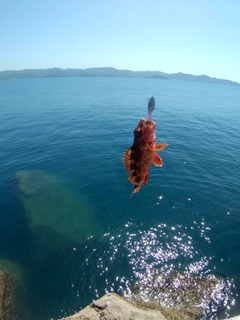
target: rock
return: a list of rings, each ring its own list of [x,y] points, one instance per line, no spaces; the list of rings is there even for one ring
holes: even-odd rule
[[[160,269],[154,269],[149,273],[147,278],[143,273],[133,285],[128,288],[124,293],[125,298],[138,305],[149,304],[152,308],[156,308],[160,307],[161,312],[167,319],[182,320],[195,320],[200,318],[203,314],[207,315],[210,314],[213,307],[221,307],[223,301],[227,299],[228,297],[229,290],[226,283],[221,279],[219,279],[212,275],[194,275],[187,272],[176,272],[169,270],[169,272],[164,272]]]
[[[14,286],[14,278],[8,273],[0,271],[0,319],[9,320],[11,320],[16,319],[14,313]]]
[[[24,271],[22,266],[17,263],[10,260],[4,259],[0,259],[0,320],[22,320],[29,319],[29,309],[26,298],[27,298],[28,283],[25,270]]]
[[[22,265],[21,267],[18,263],[5,259],[0,259],[0,270],[3,272],[11,274],[12,277],[20,284],[22,284],[24,281],[25,283],[25,275]]]
[[[64,320],[166,320],[159,310],[154,310],[145,308],[137,307],[125,300],[125,299],[114,293],[110,293],[105,295],[101,298],[92,303],[88,306],[78,313],[70,317],[65,318]]]

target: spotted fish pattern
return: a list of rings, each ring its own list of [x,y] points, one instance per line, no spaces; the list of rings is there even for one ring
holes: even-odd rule
[[[141,119],[134,131],[134,141],[132,146],[125,152],[124,157],[124,163],[127,170],[130,175],[128,179],[132,184],[135,184],[132,194],[137,192],[140,190],[142,183],[146,185],[148,181],[149,170],[152,162],[156,166],[162,166],[163,162],[160,156],[155,152],[162,151],[169,144],[163,143],[156,144],[156,136],[155,132],[156,122],[152,121]]]

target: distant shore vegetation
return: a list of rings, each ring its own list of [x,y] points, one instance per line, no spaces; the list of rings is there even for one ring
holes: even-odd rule
[[[8,70],[0,72],[0,80],[22,79],[27,78],[43,78],[66,77],[116,77],[139,78],[150,78],[154,79],[175,80],[202,82],[224,84],[229,85],[240,86],[240,83],[229,80],[219,79],[210,77],[206,75],[196,75],[181,73],[182,72],[170,74],[158,71],[142,71],[120,70],[115,68],[109,67],[100,67],[98,68],[76,69],[48,68],[50,69],[28,69],[16,71],[17,70]]]

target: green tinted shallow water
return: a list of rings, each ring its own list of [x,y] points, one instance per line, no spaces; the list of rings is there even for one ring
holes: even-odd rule
[[[25,275],[20,277],[25,295],[25,303],[32,319],[56,319],[75,312],[108,291],[123,293],[130,298],[135,294],[139,300],[160,300],[164,304],[184,306],[186,298],[182,291],[188,291],[192,309],[201,303],[204,310],[203,319],[218,319],[239,313],[239,241],[240,201],[239,186],[240,176],[238,161],[240,154],[238,146],[240,135],[239,128],[240,114],[238,106],[240,95],[238,87],[201,83],[140,79],[77,78],[65,79],[38,79],[1,82],[0,113],[1,140],[0,169],[1,176],[0,189],[0,259],[9,270],[12,262]],[[132,186],[127,180],[128,174],[123,165],[123,153],[133,142],[133,131],[140,119],[146,115],[149,90],[156,100],[154,119],[157,123],[157,141],[170,144],[161,154],[164,164],[162,168],[151,167],[148,185],[131,197]],[[212,296],[197,297],[193,287],[200,293],[207,283],[211,284]],[[169,288],[166,292],[166,282]]]

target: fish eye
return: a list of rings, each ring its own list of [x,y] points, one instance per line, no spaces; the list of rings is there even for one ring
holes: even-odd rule
[[[136,128],[134,131],[134,135],[136,136],[140,136],[142,133],[142,129],[140,128]]]
[[[142,132],[142,129],[139,128],[136,133],[137,136],[141,136]]]

